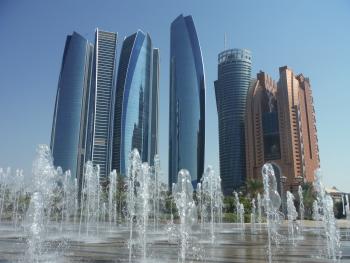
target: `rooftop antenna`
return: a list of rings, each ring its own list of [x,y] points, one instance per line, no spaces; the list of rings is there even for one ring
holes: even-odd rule
[[[225,31],[224,36],[224,50],[226,50],[227,46],[227,36]]]

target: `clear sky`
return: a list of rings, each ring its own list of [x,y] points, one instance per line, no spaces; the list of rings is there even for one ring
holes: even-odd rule
[[[213,82],[217,76],[217,56],[224,48],[224,34],[227,33],[227,48],[246,48],[251,50],[253,55],[253,77],[260,70],[264,70],[277,80],[279,66],[288,65],[297,73],[302,73],[310,78],[312,86],[316,113],[321,163],[325,182],[329,187],[334,185],[345,191],[350,192],[350,176],[348,162],[350,162],[350,120],[349,116],[350,90],[349,84],[350,66],[350,1],[346,0],[333,1],[325,0],[310,1],[300,0],[291,1],[233,0],[129,0],[125,1],[115,0],[92,1],[78,0],[42,1],[12,0],[0,0],[0,167],[12,166],[22,168],[29,174],[36,146],[41,143],[49,143],[57,84],[66,35],[76,31],[93,42],[95,27],[118,33],[118,62],[122,39],[140,29],[151,34],[154,46],[160,48],[161,61],[160,100],[160,152],[163,169],[167,175],[168,147],[169,56],[170,23],[181,13],[193,16],[202,49],[206,74],[206,149],[205,164],[212,164],[218,172],[218,150],[217,117]]]

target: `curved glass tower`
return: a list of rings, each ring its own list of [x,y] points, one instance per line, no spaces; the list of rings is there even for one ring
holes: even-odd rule
[[[61,166],[63,170],[70,170],[73,176],[79,175],[80,163],[84,163],[85,147],[86,117],[87,103],[90,84],[90,80],[92,59],[93,47],[85,38],[74,32],[72,35],[68,35],[66,41],[59,78],[55,106],[52,130],[51,139],[51,148],[55,166]]]
[[[152,60],[153,49],[150,36],[140,31],[126,38],[123,43],[118,71],[114,124],[113,154],[112,169],[115,169],[122,174],[125,174],[129,154],[131,150],[135,148],[139,150],[142,161],[149,161],[148,157],[149,137],[149,127],[150,95],[151,86]]]
[[[177,182],[177,174],[179,170],[184,168],[190,171],[193,185],[196,186],[197,182],[201,177],[204,169],[205,127],[205,77],[201,51],[196,31],[192,17],[180,15],[171,23],[170,70],[170,99],[169,122],[169,189],[172,184]]]
[[[221,175],[223,191],[225,195],[232,194],[233,190],[242,186],[245,181],[245,144],[244,121],[247,93],[251,79],[251,52],[245,49],[232,49],[221,52],[218,57],[218,79],[215,83],[215,89],[218,115],[219,135],[220,174]]]

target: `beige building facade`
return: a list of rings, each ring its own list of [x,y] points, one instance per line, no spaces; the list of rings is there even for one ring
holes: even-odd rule
[[[297,186],[303,182],[312,182],[314,179],[314,172],[320,165],[315,113],[313,102],[312,92],[309,80],[301,74],[297,75],[289,68],[285,66],[279,69],[280,78],[276,83],[270,76],[263,72],[257,73],[257,79],[252,81],[251,85],[248,91],[246,108],[245,125],[246,163],[246,167],[247,179],[261,179],[261,169],[264,163],[269,162],[273,164],[278,183],[278,188],[282,187],[286,190],[290,190],[295,191]]]

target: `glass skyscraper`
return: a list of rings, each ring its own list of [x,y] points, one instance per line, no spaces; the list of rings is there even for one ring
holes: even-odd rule
[[[178,171],[184,168],[190,171],[192,179],[192,183],[195,187],[198,181],[202,177],[204,166],[205,132],[205,80],[204,69],[201,51],[196,31],[192,17],[180,15],[171,23],[170,60],[170,98],[169,121],[169,184],[170,190],[172,183],[177,183],[177,175]]]
[[[152,82],[152,78],[154,78],[154,74],[158,75],[158,62],[154,61],[157,68],[153,71],[153,56],[157,58],[158,50],[153,51],[151,39],[149,35],[139,30],[134,34],[126,38],[123,43],[118,70],[114,123],[113,157],[112,168],[125,175],[129,153],[135,148],[139,150],[142,161],[146,162],[150,162],[150,156],[149,147],[153,148],[151,141],[153,126],[151,121],[155,116],[158,123],[158,113],[157,98],[153,98],[154,93],[152,88],[156,89],[156,96],[158,92],[158,82]],[[155,109],[152,105],[155,104]]]
[[[60,166],[64,170],[70,170],[73,176],[79,178],[81,162],[84,163],[85,157],[86,130],[87,104],[89,94],[93,47],[87,40],[77,33],[74,32],[72,35],[68,35],[66,41],[59,78],[54,113],[51,138],[51,148],[55,166]]]
[[[218,79],[215,83],[216,102],[218,114],[219,138],[220,175],[221,175],[223,191],[225,195],[232,194],[233,190],[238,188],[244,184],[245,180],[245,142],[244,123],[247,93],[251,79],[251,51],[244,49],[232,49],[221,52],[218,56]]]
[[[94,58],[92,76],[91,92],[89,100],[89,116],[88,139],[88,147],[89,151],[88,155],[88,159],[92,160],[94,165],[100,165],[100,174],[102,178],[106,178],[111,169],[113,116],[112,111],[114,104],[115,68],[117,34],[112,32],[108,32],[97,29],[95,36],[95,41]]]

